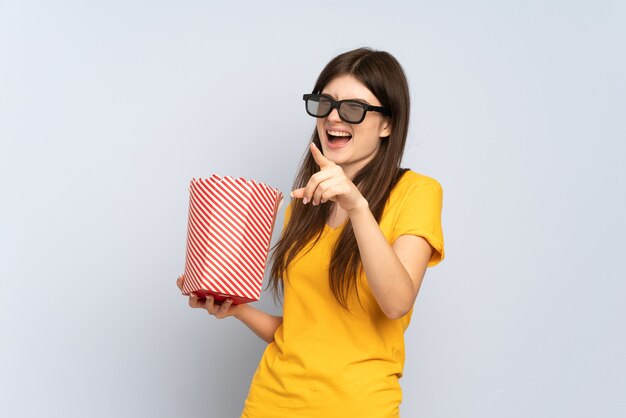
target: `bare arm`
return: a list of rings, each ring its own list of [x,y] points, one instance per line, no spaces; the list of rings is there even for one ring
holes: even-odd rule
[[[361,256],[362,264],[372,292],[384,313],[391,319],[398,319],[407,313],[413,305],[418,293],[431,255],[432,249],[426,240],[420,236],[405,235],[398,237],[392,246],[387,241],[369,208],[364,198],[363,204],[352,210],[349,214]]]
[[[234,316],[242,322],[259,337],[268,343],[271,343],[274,339],[274,333],[282,323],[283,319],[282,316],[274,316],[253,307],[247,304],[243,304]]]
[[[305,205],[309,202],[314,205],[332,200],[348,213],[357,242],[363,267],[371,290],[379,305],[386,316],[392,319],[399,319],[408,312],[413,305],[420,288],[432,250],[427,241],[422,237],[411,235],[403,235],[397,238],[393,244],[389,244],[370,210],[367,201],[341,167],[325,157],[312,142],[309,149],[321,170],[313,175],[309,180],[306,187],[294,190],[291,195],[296,198],[302,198]]]
[[[282,323],[282,316],[273,316],[246,304],[233,305],[232,300],[228,299],[220,304],[216,304],[211,296],[204,299],[199,299],[193,292],[189,297],[189,305],[193,308],[205,309],[211,315],[218,319],[222,319],[227,317],[232,316],[238,319],[242,322],[258,336],[269,344],[274,340],[274,334],[277,329]],[[177,286],[182,290],[184,280],[184,276],[180,276],[177,280]]]

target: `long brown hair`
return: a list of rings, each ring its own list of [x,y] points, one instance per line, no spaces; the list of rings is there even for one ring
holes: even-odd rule
[[[311,93],[320,93],[331,80],[342,75],[352,75],[366,86],[380,102],[382,106],[391,111],[391,135],[381,139],[380,148],[372,160],[355,175],[353,181],[367,201],[376,221],[380,222],[385,204],[393,187],[405,171],[400,166],[407,136],[410,108],[410,100],[407,80],[400,64],[390,53],[364,48],[360,48],[339,55],[330,61],[321,72]],[[288,266],[305,246],[315,237],[314,245],[320,238],[327,220],[335,203],[331,201],[321,205],[304,205],[300,199],[293,199],[291,217],[272,253],[269,286],[272,290],[275,298],[284,290],[282,278]],[[332,252],[329,270],[330,287],[337,301],[346,309],[348,294],[352,288],[358,293],[356,279],[362,268],[358,246],[351,224],[347,222]],[[307,148],[293,185],[293,189],[305,187],[311,176],[320,170]],[[322,147],[316,128],[311,139],[321,151]]]

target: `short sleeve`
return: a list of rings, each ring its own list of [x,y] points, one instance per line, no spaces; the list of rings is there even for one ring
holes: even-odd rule
[[[401,199],[399,204],[398,215],[393,228],[391,236],[391,243],[401,235],[413,235],[420,236],[427,240],[433,250],[431,257],[428,263],[428,267],[432,267],[436,265],[444,259],[444,244],[441,219],[443,192],[441,185],[433,179],[427,182],[412,185]]]

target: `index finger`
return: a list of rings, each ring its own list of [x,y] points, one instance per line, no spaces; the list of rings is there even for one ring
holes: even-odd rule
[[[310,149],[313,157],[315,161],[320,167],[320,169],[324,169],[324,168],[329,166],[334,165],[334,163],[325,157],[322,153],[317,147],[314,142],[310,142]]]

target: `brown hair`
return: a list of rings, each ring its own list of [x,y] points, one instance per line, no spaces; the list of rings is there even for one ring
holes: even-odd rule
[[[355,175],[353,181],[367,201],[376,221],[380,222],[384,207],[391,191],[405,170],[400,167],[408,130],[410,107],[410,100],[407,80],[400,64],[390,53],[364,48],[360,48],[339,55],[330,61],[321,72],[311,93],[320,93],[329,82],[338,76],[350,74],[365,85],[391,114],[391,135],[381,139],[380,148],[372,160]],[[269,283],[275,298],[284,290],[282,278],[288,266],[305,246],[315,237],[314,245],[320,238],[327,220],[335,203],[331,201],[321,205],[304,205],[300,199],[293,199],[291,217],[273,251]],[[358,293],[356,282],[357,275],[362,269],[359,250],[353,230],[349,221],[342,231],[332,252],[329,270],[329,285],[337,301],[346,309],[348,293],[353,289]],[[305,187],[311,176],[320,170],[307,148],[293,185],[293,189]],[[318,133],[315,128],[311,140],[322,150]]]

